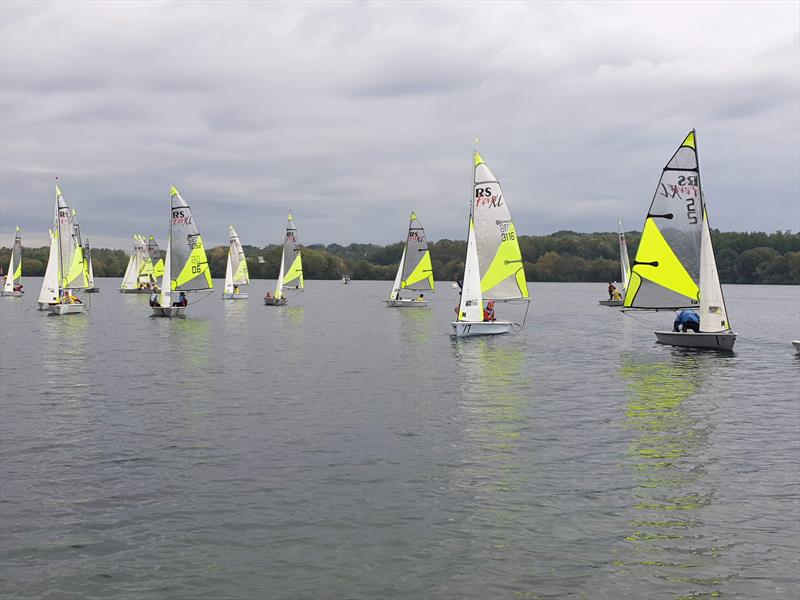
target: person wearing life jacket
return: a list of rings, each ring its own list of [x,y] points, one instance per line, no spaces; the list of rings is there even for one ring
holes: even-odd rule
[[[235,294],[239,294],[240,293],[240,289],[238,285],[234,285],[233,289],[233,293]]]
[[[483,313],[483,321],[496,321],[494,306],[494,301],[488,301]]]
[[[422,293],[420,293],[418,297],[417,296],[416,301],[424,301],[424,294]]]
[[[618,301],[622,300],[622,296],[620,291],[618,289],[614,288],[611,299],[615,301]]]
[[[614,298],[614,291],[616,291],[616,287],[615,286],[612,282],[609,282],[608,287],[609,300],[613,300]]]
[[[699,315],[694,311],[686,309],[688,310],[682,310],[676,317],[674,324],[674,331],[677,332],[681,331],[686,332],[689,330],[699,334],[700,320]]]

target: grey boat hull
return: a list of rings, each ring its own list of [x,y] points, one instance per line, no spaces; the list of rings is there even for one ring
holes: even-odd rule
[[[249,299],[249,293],[222,293],[222,300],[228,300]]]
[[[692,332],[656,331],[655,334],[659,343],[669,345],[692,348],[704,348],[728,351],[732,351],[734,345],[736,340],[737,334],[733,332],[702,332],[698,333]]]
[[[152,308],[154,317],[173,318],[181,318],[185,317],[186,306],[171,306],[167,307],[153,306]]]
[[[285,297],[275,299],[277,298],[264,298],[265,305],[270,306],[281,306],[286,305],[288,301]]]
[[[612,307],[623,306],[624,300],[601,300],[597,302],[599,305]]]
[[[426,300],[402,299],[394,300],[390,299],[385,300],[387,307],[410,308],[423,308],[428,307],[429,302]]]
[[[512,323],[508,321],[483,321],[479,322],[459,321],[455,321],[450,324],[452,324],[456,337],[466,337],[485,336],[503,334],[511,330]]]

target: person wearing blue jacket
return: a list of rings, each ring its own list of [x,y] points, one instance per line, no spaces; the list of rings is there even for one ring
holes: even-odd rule
[[[699,334],[700,321],[699,316],[695,311],[688,310],[682,310],[677,316],[674,322],[674,331],[677,332],[681,331],[686,333],[687,329]]]

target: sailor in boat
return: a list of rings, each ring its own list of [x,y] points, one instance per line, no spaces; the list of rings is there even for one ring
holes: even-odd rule
[[[674,322],[674,331],[677,332],[681,331],[686,333],[688,329],[699,334],[700,320],[699,315],[694,311],[686,309],[688,310],[682,310],[677,316]]]
[[[615,287],[612,293],[611,300],[616,301],[621,301],[622,297],[621,292],[617,289]]]
[[[609,282],[608,287],[609,300],[614,300],[614,293],[616,289],[615,285],[611,282]]]
[[[418,297],[417,296],[416,301],[424,301],[424,294],[422,293],[420,293]]]
[[[153,291],[150,297],[149,303],[151,307],[156,307],[160,306],[159,300],[157,292]]]
[[[23,289],[23,285],[20,283],[16,284],[15,284],[13,288],[13,291],[16,292],[24,293]]]
[[[265,295],[265,299],[271,299],[272,297],[271,292],[267,291]]]
[[[494,301],[488,301],[483,313],[483,321],[495,321],[496,319],[494,307]]]
[[[173,306],[184,307],[188,306],[188,300],[186,295],[185,292],[180,292],[179,299],[175,302],[173,302]]]
[[[240,289],[238,285],[234,285],[233,289],[233,293],[235,294],[239,294],[240,293]]]
[[[65,289],[62,298],[62,304],[78,304],[82,303],[81,301],[77,296],[73,295],[71,289]]]

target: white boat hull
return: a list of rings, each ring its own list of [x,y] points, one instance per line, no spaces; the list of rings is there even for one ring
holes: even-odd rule
[[[22,297],[24,294],[24,292],[18,291],[11,291],[7,292],[2,290],[0,290],[0,296],[7,297]]]
[[[249,298],[249,293],[222,293],[222,299],[228,300],[247,299]]]
[[[181,318],[185,317],[186,306],[172,306],[168,307],[152,306],[153,316],[157,317],[170,318]]]
[[[394,300],[390,299],[385,300],[387,307],[417,308],[424,308],[428,306],[429,302],[426,300],[402,299],[398,299]]]
[[[609,307],[623,306],[624,301],[622,300],[601,300],[597,303],[602,306],[611,306]]]
[[[49,304],[48,309],[51,314],[60,316],[64,315],[86,313],[86,306],[82,303],[75,303],[73,304]]]
[[[692,332],[656,331],[655,334],[659,343],[669,345],[693,348],[705,348],[729,351],[733,349],[737,334],[733,332],[702,332],[698,333]]]
[[[511,330],[512,323],[508,321],[455,321],[451,323],[457,337],[466,337],[481,336],[503,334]]]
[[[272,306],[282,306],[287,304],[287,299],[284,297],[279,299],[273,298],[264,298],[265,305]]]

